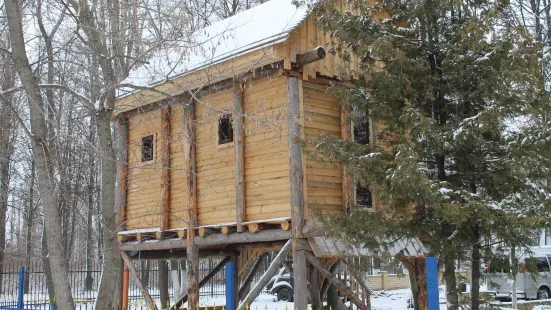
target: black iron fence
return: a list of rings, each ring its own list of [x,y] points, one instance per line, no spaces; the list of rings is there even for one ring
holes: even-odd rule
[[[101,266],[98,262],[91,263],[87,266],[85,262],[79,262],[70,265],[70,282],[72,290],[72,295],[75,301],[76,309],[93,309],[101,275]],[[55,295],[50,298],[43,265],[41,261],[35,261],[26,266],[25,279],[24,309],[56,309]],[[20,263],[6,263],[0,275],[0,308],[13,308],[17,307],[18,285],[18,274]],[[166,263],[158,261],[134,261],[134,265],[143,283],[148,289],[153,298],[159,301],[160,297],[159,286],[159,263]],[[168,278],[170,299],[174,300],[174,294],[178,297],[186,292],[187,283],[186,264],[182,262],[168,262],[169,273]],[[225,270],[222,269],[200,289],[200,299],[222,298],[225,294]],[[129,291],[129,309],[147,309],[140,291],[130,276]],[[200,264],[200,278],[205,277],[222,259],[203,259]],[[114,309],[121,308],[117,304]]]

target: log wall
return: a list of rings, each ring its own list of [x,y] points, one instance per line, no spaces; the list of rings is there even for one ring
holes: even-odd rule
[[[160,108],[152,111],[144,113],[132,115],[129,119],[128,152],[128,163],[127,198],[126,229],[147,228],[160,228],[161,180],[160,144],[161,118]],[[152,161],[141,163],[141,154],[142,138],[149,135],[154,135],[154,157]]]
[[[274,77],[270,79],[255,80],[246,85],[244,92],[245,97],[244,108],[247,117],[244,118],[245,134],[245,174],[246,216],[248,221],[285,217],[290,217],[289,174],[289,154],[287,142],[287,116],[286,81],[284,77]]]
[[[306,157],[306,182],[307,186],[306,199],[309,211],[307,214],[309,222],[315,220],[312,210],[314,208],[320,208],[325,212],[339,212],[343,210],[342,168],[341,164],[335,164]],[[305,81],[303,89],[304,112],[305,116],[304,123],[304,129],[305,137],[308,142],[308,147],[311,148],[313,143],[322,135],[329,135],[336,138],[341,137],[341,131],[340,108],[337,98],[328,94],[325,87],[307,83]]]

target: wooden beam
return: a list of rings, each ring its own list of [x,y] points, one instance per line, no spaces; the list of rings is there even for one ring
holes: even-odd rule
[[[127,254],[124,252],[120,252],[121,256],[129,270],[133,278],[136,285],[142,294],[146,302],[148,309],[153,310],[158,310],[157,306],[155,302],[152,298],[148,291],[144,286],[140,279],[138,274],[131,261]]]
[[[295,77],[287,77],[288,140],[290,159],[290,197],[292,228],[291,231],[293,242],[293,261],[294,283],[294,294],[295,308],[300,309],[306,309],[308,301],[307,269],[305,255],[305,251],[297,248],[297,239],[303,238],[304,216],[304,178],[301,147],[299,143],[301,137],[300,120],[302,116],[300,114],[300,89],[299,80]]]
[[[247,225],[248,227],[249,232],[255,233],[260,231],[263,228],[261,224],[257,223],[251,223]]]
[[[198,285],[199,289],[203,286],[219,272],[232,258],[231,256],[227,256],[218,264],[200,281]],[[174,303],[177,309],[184,306],[183,305],[187,300],[188,302],[188,294],[184,295]],[[189,305],[187,309],[190,309]]]
[[[185,175],[185,181],[187,196],[187,209],[188,213],[187,232],[187,255],[189,263],[188,276],[188,285],[187,290],[189,298],[188,309],[193,310],[198,310],[199,298],[199,250],[197,246],[194,242],[198,216],[196,194],[196,178],[195,145],[195,102],[189,100],[184,103],[184,143]]]
[[[325,269],[321,263],[317,260],[315,256],[310,253],[306,253],[306,258],[310,264],[316,268],[325,278],[337,287],[339,291],[350,299],[352,303],[353,303],[361,310],[367,310],[367,307],[345,284],[338,280],[336,276],[332,274],[329,270]]]
[[[292,247],[292,243],[290,239],[284,246],[272,262],[262,277],[258,281],[255,285],[239,305],[238,310],[242,310],[249,307],[256,298],[261,292],[263,288],[267,285],[270,280],[277,272],[281,265],[281,261],[285,259]],[[295,282],[296,284],[296,277]]]
[[[117,134],[116,143],[117,176],[117,178],[115,193],[115,207],[118,213],[117,231],[121,231],[125,229],[127,197],[127,185],[128,163],[127,155],[128,133],[128,122],[126,119],[120,118],[117,123],[116,130]]]
[[[321,46],[319,46],[312,50],[296,56],[296,64],[300,65],[304,65],[312,63],[325,58],[326,54],[326,53],[325,49]]]
[[[347,212],[348,207],[354,202],[354,185],[352,181],[352,177],[346,172],[346,167],[343,163],[342,185],[343,199],[343,212]],[[343,140],[350,141],[352,132],[351,127],[349,116],[348,105],[343,103],[341,110],[341,137]]]
[[[185,249],[177,249],[179,250],[160,251],[156,250],[136,251],[129,252],[129,258],[133,260],[187,260],[187,254]],[[199,252],[199,258],[209,258],[230,256],[231,257],[235,257],[239,256],[239,252],[234,251],[220,250],[205,250]]]
[[[234,105],[233,122],[234,136],[235,158],[235,178],[236,200],[236,212],[237,232],[243,232],[243,227],[242,223],[246,221],[245,183],[245,172],[244,149],[244,128],[243,117],[244,103],[243,84],[239,83],[234,83],[233,87],[234,95]]]
[[[237,231],[237,227],[233,226],[223,226],[221,229],[221,233],[225,235],[227,235],[229,234]]]
[[[280,223],[281,227],[284,231],[287,231],[291,229],[291,225],[290,221],[284,221]]]
[[[161,166],[161,218],[160,229],[162,231],[170,228],[170,155],[170,142],[171,138],[170,131],[171,106],[167,103],[163,103],[161,107],[161,152],[160,156]]]
[[[194,238],[194,243],[200,248],[204,248],[216,246],[225,246],[231,244],[247,244],[271,242],[286,240],[290,239],[291,235],[290,231],[267,229],[256,233],[246,232],[238,234],[231,234],[227,235],[219,234],[215,234],[202,238],[198,236]],[[144,242],[140,243],[132,242],[124,243],[119,245],[119,250],[124,251],[162,250],[168,250],[182,248],[187,248],[188,240],[186,239],[173,238],[169,239],[156,240],[155,242]]]

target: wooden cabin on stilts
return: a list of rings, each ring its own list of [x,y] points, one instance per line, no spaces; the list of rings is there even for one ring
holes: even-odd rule
[[[135,71],[126,84],[140,85],[118,100],[116,108],[118,172],[117,205],[119,209],[119,246],[126,268],[123,289],[128,289],[128,276],[132,276],[140,288],[150,308],[157,309],[146,288],[141,285],[131,261],[135,259],[188,260],[188,292],[175,304],[178,308],[186,301],[189,309],[197,309],[201,286],[225,265],[233,291],[226,309],[232,310],[256,296],[248,296],[236,285],[250,286],[250,270],[254,270],[260,256],[267,252],[290,252],[292,256],[295,309],[305,310],[311,294],[313,310],[322,308],[321,297],[331,282],[361,310],[368,306],[333,275],[332,268],[344,252],[341,241],[323,237],[321,224],[315,218],[311,206],[321,207],[324,212],[346,212],[346,208],[359,194],[350,178],[344,174],[342,165],[313,160],[305,154],[301,141],[314,140],[321,135],[353,139],[353,130],[336,97],[326,90],[332,85],[360,78],[346,73],[361,61],[355,56],[347,63],[329,51],[331,38],[317,27],[306,8],[297,8],[288,0],[272,0],[206,28],[198,37],[199,51],[184,54],[177,48]],[[202,280],[199,275],[199,258],[222,256],[223,261]],[[410,241],[396,244],[396,252],[406,249],[422,257],[425,249],[419,241]],[[371,197],[365,212],[376,211],[377,205]],[[335,3],[340,10],[350,9],[340,0]],[[370,255],[363,250],[356,249],[354,255]],[[147,84],[152,74],[159,82]]]

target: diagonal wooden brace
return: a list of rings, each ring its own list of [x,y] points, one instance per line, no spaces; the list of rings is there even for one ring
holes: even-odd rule
[[[337,287],[339,291],[348,297],[351,301],[353,303],[361,310],[367,310],[367,306],[363,304],[361,300],[344,284],[335,277],[330,271],[323,267],[323,265],[319,262],[315,256],[308,252],[306,252],[306,258],[309,263],[313,266],[324,276],[333,284]]]

